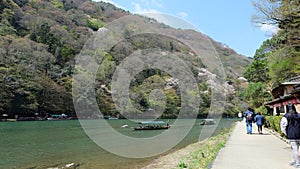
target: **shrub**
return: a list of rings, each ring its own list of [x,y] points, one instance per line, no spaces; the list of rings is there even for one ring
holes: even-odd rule
[[[259,108],[255,109],[255,112],[259,112],[263,115],[265,116],[268,115],[268,111],[266,107],[264,106],[260,106]]]
[[[182,161],[181,160],[178,164],[178,167],[181,169],[189,167],[186,165],[188,164],[186,164]]]
[[[95,19],[91,19],[87,20],[87,26],[93,30],[96,31],[100,28],[101,28],[105,25],[99,20]]]
[[[64,6],[63,2],[62,2],[58,0],[52,0],[50,1],[56,8],[60,8],[63,9],[64,7]]]
[[[265,127],[269,128],[277,132],[282,135],[284,134],[282,133],[280,128],[280,124],[281,118],[284,116],[266,116],[265,119]]]

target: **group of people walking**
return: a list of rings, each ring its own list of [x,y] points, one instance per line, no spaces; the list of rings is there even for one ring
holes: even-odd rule
[[[258,128],[258,132],[259,134],[263,134],[262,132],[262,128],[264,121],[264,117],[260,114],[262,113],[259,113],[255,114],[253,109],[252,108],[248,108],[244,114],[245,119],[246,123],[246,126],[247,134],[252,134],[252,123],[256,123],[256,124]]]
[[[289,104],[287,109],[287,113],[281,118],[280,125],[281,130],[286,136],[290,143],[292,150],[293,161],[289,164],[295,167],[296,168],[300,168],[300,115],[296,110],[295,106],[293,104]],[[262,126],[264,123],[264,117],[259,113],[255,114],[253,109],[249,108],[245,111],[244,116],[246,124],[246,128],[247,134],[252,134],[252,123],[256,123],[258,127],[258,133],[262,135]]]

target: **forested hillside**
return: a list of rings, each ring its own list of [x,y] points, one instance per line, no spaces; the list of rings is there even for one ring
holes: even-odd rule
[[[100,2],[95,2],[88,0],[13,0],[2,0],[0,4],[0,91],[0,114],[7,113],[11,118],[15,115],[24,116],[32,116],[35,112],[44,117],[47,113],[64,113],[70,115],[75,115],[72,100],[72,86],[74,66],[74,59],[79,53],[86,42],[98,29],[103,27],[107,24],[123,16],[131,14],[108,3]],[[136,48],[157,47],[169,51],[184,51],[185,55],[193,53],[182,47],[180,43],[154,36],[155,37],[135,37],[127,38],[123,45],[114,47],[107,55],[98,73],[96,90],[99,107],[104,113],[109,114],[117,115],[113,102],[109,93],[111,75],[116,65],[120,63],[125,51],[129,51]],[[131,85],[131,90],[136,92],[133,99],[137,107],[141,110],[148,108],[149,104],[146,98],[149,94],[149,90],[156,85],[166,85],[167,81],[171,79],[169,75],[157,70],[149,70],[140,73],[137,77],[137,81]],[[236,79],[242,75],[246,66],[250,63],[251,59],[245,57],[238,54],[231,49],[217,42],[212,41],[218,52],[224,66],[228,81],[236,82]],[[175,88],[171,87],[166,93],[168,100],[166,112],[174,112],[165,117],[176,116],[179,106],[180,97],[176,92]],[[199,82],[199,89],[204,92],[203,97],[206,105],[203,105],[202,113],[207,113],[207,109],[210,104],[209,93],[203,91],[209,91],[209,87],[206,81]],[[200,68],[204,68],[209,65],[205,65],[199,60],[192,60],[191,64],[195,66],[195,76],[199,73]],[[229,102],[233,100],[233,96],[229,98]],[[196,36],[205,36],[200,33]],[[230,112],[234,113],[235,109]],[[152,24],[160,24],[156,22]]]

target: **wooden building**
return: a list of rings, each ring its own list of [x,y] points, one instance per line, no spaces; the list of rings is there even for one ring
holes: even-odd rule
[[[293,103],[291,104],[295,105],[297,112],[299,112],[300,114],[300,76],[296,76],[296,77],[291,78],[286,81],[277,87],[272,90],[272,94],[275,99],[266,103],[265,102],[265,106],[269,107],[271,111],[271,114],[275,115],[284,114],[287,112],[287,108],[288,104]]]

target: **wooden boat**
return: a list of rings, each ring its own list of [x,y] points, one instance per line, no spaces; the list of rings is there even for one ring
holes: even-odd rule
[[[213,125],[217,123],[213,120],[215,119],[203,119],[203,121],[199,124],[202,125]]]
[[[16,119],[6,119],[7,122],[16,122],[18,120]]]
[[[64,114],[58,115],[53,114],[55,115],[50,115],[50,117],[46,118],[48,121],[62,120],[66,120],[68,116],[69,115]]]
[[[139,127],[135,127],[134,130],[156,130],[169,129],[170,127],[171,126],[167,123],[163,121],[146,121],[142,122],[139,122],[140,126]]]
[[[120,118],[114,117],[109,117],[108,120],[118,120]]]
[[[118,120],[120,118],[116,117],[113,117],[108,115],[103,117],[105,118],[103,119],[112,120]]]
[[[126,128],[130,127],[126,124],[125,124],[120,127],[122,128]]]

